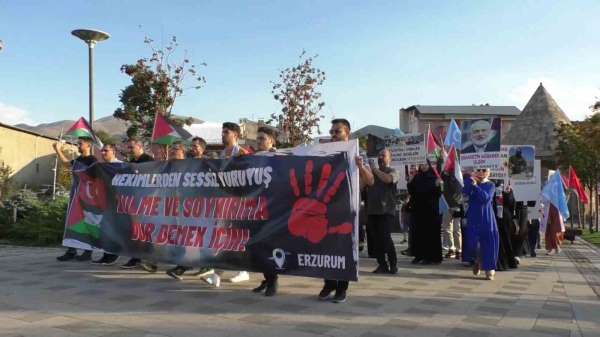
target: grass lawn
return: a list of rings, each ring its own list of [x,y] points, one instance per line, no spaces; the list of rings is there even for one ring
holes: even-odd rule
[[[596,245],[594,246],[600,247],[600,232],[594,232],[590,233],[590,231],[586,229],[584,230],[583,231],[583,235],[582,233],[581,238],[592,244]]]

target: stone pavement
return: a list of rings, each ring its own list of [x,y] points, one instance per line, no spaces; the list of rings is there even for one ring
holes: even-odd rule
[[[76,262],[58,263],[54,257],[62,253],[62,249],[0,246],[0,336],[65,336],[129,336],[226,336],[293,337],[342,336],[346,337],[437,336],[464,337],[511,336],[600,336],[600,254],[582,241],[567,245],[560,255],[524,259],[518,270],[498,273],[494,282],[474,278],[469,269],[452,260],[437,266],[411,266],[408,258],[401,257],[399,275],[381,276],[370,274],[376,263],[371,259],[362,258],[360,283],[351,284],[348,302],[341,304],[319,302],[315,297],[323,283],[318,279],[281,276],[279,295],[271,299],[250,291],[263,277],[259,274],[252,274],[252,281],[239,284],[223,283],[221,289],[214,289],[193,276],[180,282],[171,279],[162,272],[150,274],[140,270],[124,271],[115,266],[105,267]]]

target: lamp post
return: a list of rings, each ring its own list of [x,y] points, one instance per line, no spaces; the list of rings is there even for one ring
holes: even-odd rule
[[[94,113],[94,99],[93,95],[94,81],[94,48],[97,42],[100,42],[108,39],[110,36],[108,33],[97,30],[85,29],[72,30],[71,34],[77,37],[82,40],[88,45],[89,57],[89,124],[93,129]]]

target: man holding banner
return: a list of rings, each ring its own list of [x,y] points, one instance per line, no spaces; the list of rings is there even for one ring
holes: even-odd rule
[[[323,287],[318,296],[319,300],[325,301],[326,300],[332,299],[334,303],[342,303],[346,301],[347,295],[347,290],[350,282],[346,280],[341,280],[325,279]],[[332,140],[332,142],[348,142],[350,138],[351,127],[349,121],[345,119],[335,119],[331,121],[332,124],[329,132]],[[365,166],[362,157],[358,156],[354,159],[359,170],[360,179],[360,186],[372,185],[374,181],[373,175],[370,169]],[[336,293],[332,296],[333,291]]]

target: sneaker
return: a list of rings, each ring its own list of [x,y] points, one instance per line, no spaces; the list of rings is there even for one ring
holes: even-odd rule
[[[117,261],[119,257],[118,255],[109,254],[105,254],[104,259],[103,265],[108,266],[116,264]]]
[[[490,271],[486,271],[486,279],[489,280],[493,281],[494,280],[495,272],[496,271],[492,270]]]
[[[198,272],[194,274],[194,276],[203,277],[210,275],[215,273],[215,270],[212,268],[205,267],[201,267]]]
[[[91,263],[97,265],[101,265],[103,264],[105,260],[105,256],[103,255],[102,257],[96,260],[92,260]]]
[[[422,260],[422,259],[415,257],[411,262],[411,264],[419,264]]]
[[[445,256],[445,258],[452,259],[456,258],[456,253],[452,250],[450,250]]]
[[[277,292],[278,284],[276,280],[275,282],[271,283],[272,284],[267,283],[265,292],[265,296],[270,297],[274,296]]]
[[[392,274],[397,274],[398,272],[398,268],[396,267],[392,267],[389,269],[389,273]]]
[[[92,258],[92,251],[86,250],[85,252],[78,256],[75,256],[75,260],[82,262],[86,261],[90,261]]]
[[[237,283],[245,281],[248,281],[250,278],[249,273],[246,271],[242,271],[240,272],[229,280],[229,281],[233,283]]]
[[[534,258],[538,256],[537,255],[535,251],[536,250],[532,250],[530,254],[530,257]]]
[[[205,278],[203,278],[204,281],[210,285],[212,285],[216,287],[216,288],[220,287],[220,281],[221,283],[220,277],[218,274],[214,273],[209,276]]]
[[[75,258],[76,254],[69,251],[67,251],[62,255],[56,258],[57,260],[62,262],[71,260]]]
[[[322,301],[324,301],[328,300],[332,298],[332,295],[335,289],[329,289],[325,287],[319,292],[318,299]]]
[[[456,252],[455,258],[458,260],[461,260],[462,257],[462,253],[460,252]]]
[[[256,293],[260,293],[266,289],[267,287],[267,281],[265,280],[263,280],[258,287],[257,287],[253,289],[252,288],[252,292]]]
[[[478,276],[480,275],[480,267],[479,263],[474,263],[473,266],[473,275]]]
[[[180,266],[176,266],[176,267],[170,269],[166,271],[166,274],[174,279],[179,280],[179,281],[183,280],[183,275],[185,272],[185,268],[184,268]]]
[[[136,268],[140,261],[139,259],[135,258],[131,258],[129,261],[124,264],[120,266],[120,268],[125,269],[132,269]]]
[[[157,265],[155,264],[144,262],[140,262],[139,265],[142,269],[150,273],[155,273],[157,270]]]
[[[514,258],[516,265],[520,265],[520,257],[515,256]]]
[[[345,302],[347,298],[346,291],[336,291],[335,296],[334,296],[332,301],[335,303],[341,303]]]
[[[386,274],[390,272],[389,268],[388,267],[379,265],[373,272],[375,274]]]
[[[562,252],[561,248],[557,248],[555,251],[556,254],[560,254]]]

